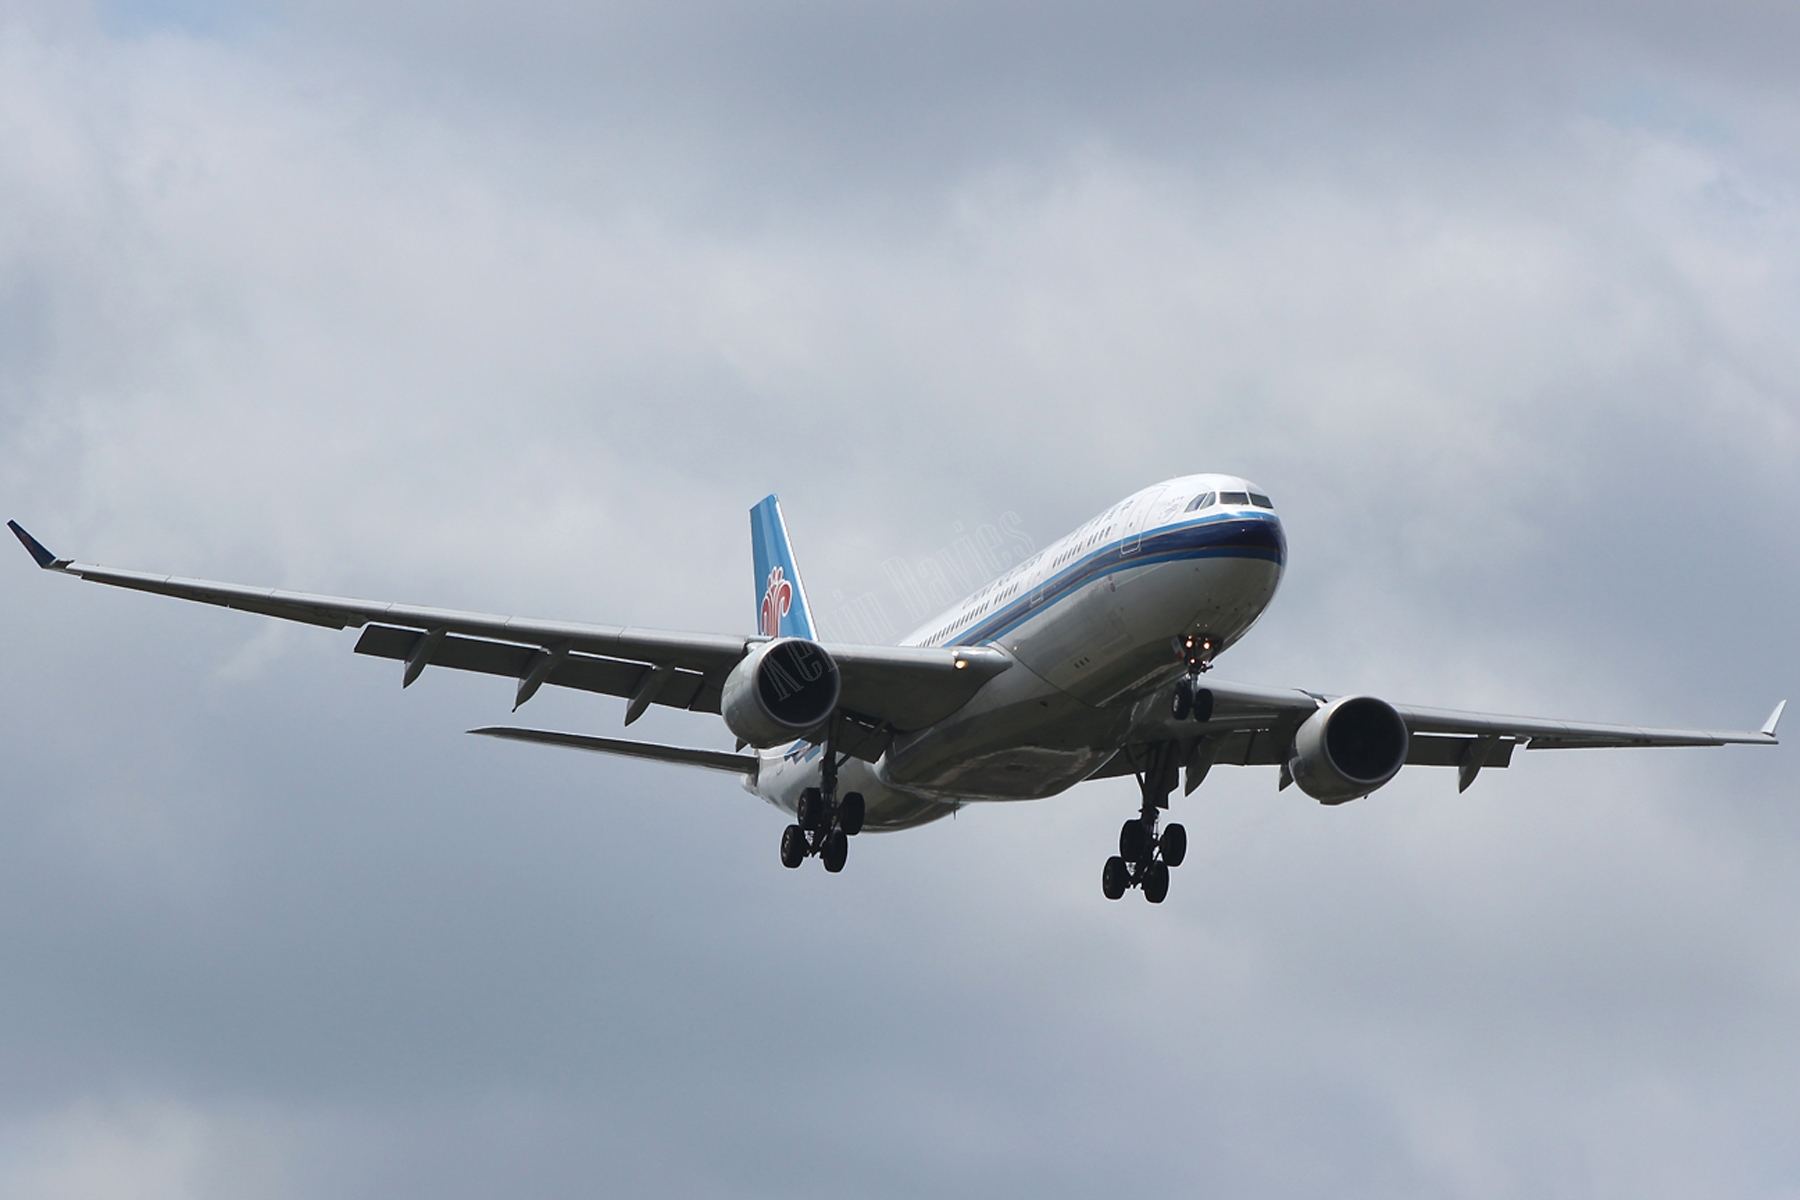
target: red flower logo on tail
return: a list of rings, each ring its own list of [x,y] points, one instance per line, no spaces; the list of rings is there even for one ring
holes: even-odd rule
[[[785,578],[783,568],[777,565],[770,571],[760,609],[759,632],[764,636],[773,638],[779,636],[781,619],[792,609],[793,587]]]

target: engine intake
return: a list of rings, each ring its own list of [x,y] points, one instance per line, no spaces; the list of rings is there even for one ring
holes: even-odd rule
[[[1287,766],[1294,782],[1308,795],[1325,804],[1340,804],[1366,795],[1392,780],[1406,760],[1410,740],[1404,721],[1392,706],[1374,697],[1344,697],[1331,702],[1310,716],[1296,732],[1293,757]]]
[[[781,638],[757,646],[734,667],[723,685],[721,709],[726,726],[739,738],[760,750],[776,746],[815,729],[832,715],[838,704],[842,684],[837,666],[821,645],[802,638]]]

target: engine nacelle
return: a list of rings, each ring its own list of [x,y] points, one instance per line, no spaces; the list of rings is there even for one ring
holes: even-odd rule
[[[838,668],[824,648],[807,639],[780,638],[757,646],[732,669],[723,686],[721,712],[730,732],[754,747],[765,749],[788,742],[820,726],[836,709],[842,685]]]
[[[1404,722],[1393,706],[1373,697],[1355,696],[1336,699],[1310,716],[1297,730],[1288,769],[1295,783],[1308,795],[1326,804],[1340,804],[1366,795],[1393,779],[1406,760],[1410,739]]]

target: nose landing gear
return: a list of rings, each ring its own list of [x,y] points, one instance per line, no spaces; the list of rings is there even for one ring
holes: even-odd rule
[[[1159,904],[1166,898],[1171,869],[1183,863],[1188,848],[1185,827],[1173,822],[1158,831],[1160,810],[1166,808],[1177,778],[1179,743],[1165,742],[1152,745],[1147,763],[1138,774],[1143,800],[1140,816],[1125,822],[1120,831],[1119,854],[1108,859],[1102,872],[1103,894],[1110,900],[1120,899],[1128,888],[1140,887],[1148,903]]]
[[[1217,648],[1216,640],[1209,635],[1189,634],[1179,639],[1179,650],[1188,671],[1176,684],[1172,706],[1172,716],[1177,720],[1193,719],[1202,722],[1211,720],[1213,707],[1213,693],[1200,685],[1200,676],[1211,669],[1212,658]]]

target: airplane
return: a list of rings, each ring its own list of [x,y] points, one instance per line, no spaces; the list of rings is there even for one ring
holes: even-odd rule
[[[1784,699],[1758,731],[1647,729],[1397,705],[1371,695],[1337,695],[1214,681],[1214,660],[1247,634],[1272,602],[1287,564],[1287,539],[1270,497],[1246,478],[1195,473],[1137,491],[997,578],[894,646],[821,642],[775,494],[751,508],[757,627],[754,635],[674,632],[528,619],[306,594],[107,568],[55,556],[14,521],[9,526],[40,567],[87,580],[337,629],[361,628],[354,652],[401,662],[403,689],[433,666],[515,679],[515,712],[547,684],[625,698],[626,727],[655,705],[720,715],[737,742],[732,753],[503,725],[469,733],[709,768],[739,776],[745,788],[793,818],[781,835],[780,861],[791,869],[816,856],[829,873],[844,869],[850,836],[922,826],[970,803],[1046,799],[1087,780],[1135,776],[1141,801],[1102,870],[1102,894],[1114,901],[1133,888],[1160,904],[1188,848],[1184,826],[1162,821],[1176,787],[1191,795],[1215,765],[1262,765],[1325,806],[1369,796],[1409,764],[1454,767],[1463,792],[1483,769],[1508,767],[1516,749],[1774,744]]]

